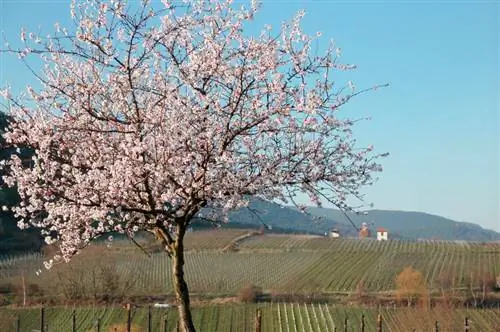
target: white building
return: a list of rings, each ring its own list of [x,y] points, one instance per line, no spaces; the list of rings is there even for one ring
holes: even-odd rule
[[[337,229],[333,229],[330,233],[330,237],[333,238],[339,238],[340,236],[340,234],[338,230]]]
[[[379,228],[378,230],[377,228],[377,240],[380,241],[387,241],[388,239],[388,234],[387,230],[383,228]]]

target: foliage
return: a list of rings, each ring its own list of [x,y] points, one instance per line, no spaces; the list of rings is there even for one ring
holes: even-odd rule
[[[18,286],[12,283],[2,283],[4,284],[0,284],[0,294],[9,294],[17,292],[18,288]]]
[[[406,301],[407,305],[410,306],[414,304],[416,300],[424,298],[427,294],[427,288],[426,283],[424,277],[421,272],[417,271],[412,266],[406,266],[401,273],[395,278],[396,288],[396,295],[399,301]]]

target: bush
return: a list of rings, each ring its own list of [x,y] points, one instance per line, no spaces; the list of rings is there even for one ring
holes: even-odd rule
[[[44,291],[43,290],[38,284],[34,283],[31,283],[27,285],[27,295],[32,296],[42,296],[44,295]]]
[[[94,300],[94,303],[101,301],[109,302],[120,301],[130,292],[137,281],[135,273],[119,273],[116,260],[116,256],[105,247],[98,244],[89,247],[67,264],[62,264],[58,266],[51,271],[57,281],[56,286],[56,293],[60,294],[65,300],[74,301]],[[130,259],[134,258],[129,255]]]
[[[7,296],[0,294],[0,306],[5,306],[11,304],[11,302],[9,298]]]
[[[409,307],[415,304],[417,300],[421,300],[422,305],[423,304],[427,303],[428,292],[424,277],[422,273],[416,270],[410,266],[406,266],[403,270],[395,279],[396,287],[396,296],[397,300],[402,302],[406,302]]]
[[[254,285],[248,285],[239,290],[238,295],[238,297],[239,301],[247,303],[257,302],[262,295],[262,288]]]
[[[0,284],[0,294],[14,294],[18,291],[19,287],[12,283],[3,283],[5,284]]]

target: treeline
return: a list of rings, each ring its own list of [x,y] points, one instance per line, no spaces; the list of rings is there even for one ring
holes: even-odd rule
[[[36,271],[37,279],[28,276],[33,273],[33,266],[16,265],[16,274],[9,278],[5,278],[0,284],[0,306],[12,304],[19,305],[54,304],[73,304],[78,303],[83,304],[88,302],[109,304],[123,302],[132,292],[138,281],[136,274],[129,272],[125,273],[119,270],[113,251],[101,245],[87,247],[82,254],[75,256],[71,262],[58,264],[49,270],[40,269]],[[51,259],[56,252],[56,248],[45,246],[42,251],[45,260]]]

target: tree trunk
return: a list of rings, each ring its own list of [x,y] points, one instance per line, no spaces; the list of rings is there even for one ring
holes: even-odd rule
[[[195,328],[192,319],[190,305],[189,292],[187,284],[184,278],[184,273],[183,269],[184,261],[183,234],[179,234],[175,244],[175,250],[173,250],[172,261],[172,267],[174,287],[178,304],[179,318],[181,331],[186,332],[195,332]]]
[[[22,273],[22,281],[23,297],[23,307],[27,306],[26,305],[26,292],[25,277],[25,273],[23,268]]]

